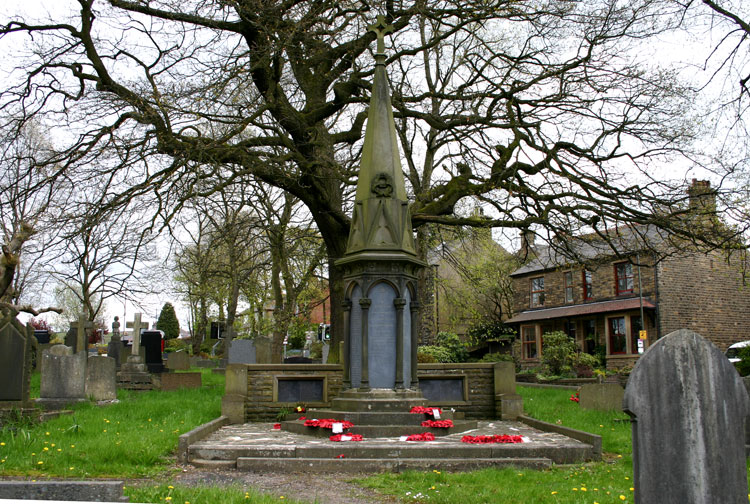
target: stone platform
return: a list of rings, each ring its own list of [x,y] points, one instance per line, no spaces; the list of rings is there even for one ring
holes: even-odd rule
[[[422,442],[400,441],[399,437],[367,437],[362,441],[335,442],[323,437],[317,437],[274,429],[274,423],[252,423],[224,426],[202,440],[190,444],[187,451],[187,460],[195,466],[225,468],[256,472],[279,471],[310,471],[326,473],[400,472],[406,470],[440,470],[457,471],[510,466],[530,468],[542,468],[557,464],[568,464],[597,459],[601,456],[596,447],[556,432],[547,432],[520,422],[510,421],[479,421],[475,428],[438,437],[434,441]],[[516,444],[467,444],[460,440],[465,435],[521,435],[525,442]],[[411,434],[421,433],[427,430],[416,426]]]

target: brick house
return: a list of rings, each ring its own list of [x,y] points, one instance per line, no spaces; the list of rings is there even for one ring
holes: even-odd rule
[[[657,339],[681,328],[694,330],[714,343],[723,351],[733,343],[750,339],[750,286],[745,285],[742,265],[736,256],[729,259],[721,252],[675,251],[658,260],[655,254],[644,251],[621,254],[617,257],[601,242],[589,239],[578,250],[582,263],[571,264],[549,247],[536,248],[532,259],[511,274],[514,287],[514,316],[507,322],[517,328],[521,345],[521,365],[526,368],[538,366],[543,348],[543,334],[553,331],[563,331],[576,341],[582,351],[605,354],[608,369],[618,369],[632,364],[638,359],[640,331],[646,330],[641,352]],[[619,233],[620,243],[628,243],[632,229],[620,228]]]

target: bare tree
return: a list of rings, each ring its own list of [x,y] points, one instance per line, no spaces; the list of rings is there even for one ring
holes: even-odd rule
[[[702,233],[688,222],[684,180],[660,180],[650,169],[655,163],[694,163],[690,147],[695,135],[687,115],[692,96],[668,70],[652,70],[638,57],[636,44],[666,28],[657,21],[681,8],[649,0],[574,2],[534,1],[390,1],[375,9],[364,3],[329,1],[269,2],[138,0],[78,0],[79,11],[54,20],[11,19],[0,28],[2,37],[33,36],[34,50],[17,70],[23,77],[0,94],[0,108],[28,116],[41,115],[64,124],[75,134],[53,160],[78,180],[106,180],[99,207],[106,211],[147,194],[156,203],[152,221],[172,219],[185,202],[217,192],[249,175],[299,198],[307,207],[326,245],[334,322],[339,322],[343,283],[334,261],[345,253],[349,224],[347,202],[351,192],[373,72],[371,45],[376,36],[366,28],[379,13],[395,26],[388,54],[397,120],[405,122],[403,138],[419,143],[410,157],[426,151],[431,157],[420,164],[430,170],[409,174],[415,199],[412,206],[413,224],[432,223],[540,230],[538,234],[564,238],[584,228],[606,235],[622,223],[654,224],[681,238],[722,247],[731,236]],[[455,214],[455,208],[468,195],[479,199],[491,209],[483,219]],[[731,230],[735,237],[743,233],[747,223]],[[334,343],[342,336],[334,323]]]

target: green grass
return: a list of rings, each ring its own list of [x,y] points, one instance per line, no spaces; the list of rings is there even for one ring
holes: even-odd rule
[[[130,502],[140,502],[181,504],[185,503],[196,504],[213,504],[217,503],[228,504],[266,504],[284,502],[294,503],[298,502],[286,496],[264,495],[251,490],[247,491],[238,486],[224,487],[211,487],[205,486],[189,487],[162,484],[158,485],[144,485],[125,489],[125,494],[130,497]]]
[[[356,481],[362,485],[394,497],[403,502],[459,503],[464,504],[500,502],[509,503],[628,503],[633,503],[631,426],[622,412],[606,413],[581,409],[577,403],[570,401],[571,390],[518,387],[518,393],[524,397],[524,409],[528,415],[538,419],[602,435],[605,455],[602,462],[580,464],[573,466],[554,466],[550,469],[541,471],[512,468],[499,470],[489,469],[467,473],[423,472],[412,471],[401,474],[382,474]]]
[[[138,392],[119,390],[118,395],[119,403],[100,407],[88,402],[75,406],[73,415],[65,415],[41,424],[19,423],[7,426],[0,431],[0,475],[75,478],[104,477],[131,478],[151,477],[165,472],[173,463],[179,435],[219,416],[224,377],[202,369],[203,386],[199,389],[184,389],[173,391],[154,391]],[[38,379],[32,381],[32,392],[38,393]]]

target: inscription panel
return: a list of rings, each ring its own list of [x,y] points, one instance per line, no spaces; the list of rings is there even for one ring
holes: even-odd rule
[[[394,388],[396,371],[396,311],[393,302],[396,296],[394,289],[386,283],[380,283],[371,288],[369,296],[372,300],[368,318],[368,351],[369,383],[371,388]]]
[[[466,400],[465,395],[465,376],[453,376],[451,377],[420,377],[419,382],[419,387],[424,396],[428,401],[435,402],[461,402]]]
[[[323,402],[325,398],[325,378],[279,378],[277,382],[277,402],[296,403],[306,403]]]

